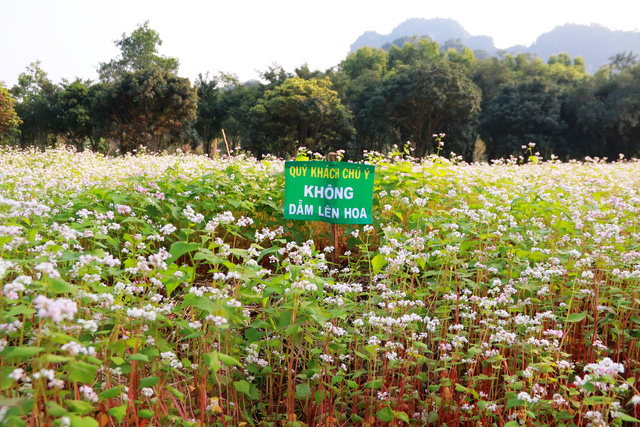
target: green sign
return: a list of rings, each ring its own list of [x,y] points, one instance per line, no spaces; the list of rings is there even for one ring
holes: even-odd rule
[[[304,161],[286,161],[285,166],[285,197],[284,218],[299,220],[318,220],[335,224],[372,224],[372,204],[374,173],[374,165],[334,162]]]

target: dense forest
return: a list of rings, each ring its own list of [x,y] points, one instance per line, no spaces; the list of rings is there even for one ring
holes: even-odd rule
[[[225,153],[227,145],[260,156],[293,157],[300,146],[321,153],[340,149],[355,160],[366,150],[384,151],[395,144],[406,144],[419,158],[443,150],[460,156],[468,161],[523,155],[527,144],[534,143],[541,156],[567,160],[588,156],[615,159],[620,155],[631,157],[640,155],[640,66],[632,52],[621,51],[595,73],[587,73],[582,58],[561,54],[551,55],[546,62],[529,54],[501,54],[479,58],[464,44],[441,44],[429,38],[405,38],[402,45],[389,44],[381,48],[361,47],[328,71],[311,70],[305,64],[290,72],[275,64],[261,73],[261,81],[240,82],[233,74],[201,75],[194,81],[177,76],[179,59],[159,55],[160,35],[145,23],[115,42],[120,51],[119,57],[99,65],[99,81],[51,81],[38,62],[29,65],[13,88],[0,88],[0,142],[4,145],[44,148],[62,143],[111,154],[130,152],[140,148],[156,152],[175,148],[199,150],[212,156],[215,145]]]
[[[573,57],[579,56],[583,59],[587,73],[594,74],[603,66],[610,62],[610,58],[621,52],[636,51],[640,48],[640,31],[612,30],[598,24],[583,25],[579,24],[564,24],[542,34],[530,45],[517,45],[500,49],[496,47],[492,38],[485,35],[471,35],[457,20],[442,18],[412,18],[401,23],[388,34],[382,34],[372,31],[364,32],[351,46],[351,54],[362,47],[388,48],[392,43],[401,46],[414,35],[426,36],[437,42],[446,49],[463,45],[473,50],[475,56],[480,59],[498,55],[500,53],[516,55],[522,53],[528,53],[546,61],[553,55],[563,52]]]

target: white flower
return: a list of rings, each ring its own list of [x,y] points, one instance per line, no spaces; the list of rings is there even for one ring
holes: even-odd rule
[[[121,214],[126,214],[131,213],[132,209],[130,206],[124,205],[117,205],[116,208],[117,212]]]
[[[24,375],[24,370],[21,368],[15,368],[8,376],[9,378],[15,380],[15,381],[19,381]]]
[[[72,320],[77,310],[77,304],[69,299],[63,298],[55,300],[50,299],[42,295],[38,295],[34,300],[34,304],[39,318],[49,318],[57,323],[64,319]]]
[[[520,400],[531,403],[533,400],[529,394],[530,393],[524,392],[520,392],[517,398]]]
[[[141,394],[146,397],[149,398],[150,398],[154,395],[154,391],[153,388],[145,387],[143,387],[141,391]]]
[[[38,263],[34,268],[34,269],[48,275],[53,278],[60,278],[60,273],[58,272],[53,264],[49,262]]]

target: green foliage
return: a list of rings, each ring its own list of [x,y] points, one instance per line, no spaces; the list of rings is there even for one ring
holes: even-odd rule
[[[415,37],[410,41],[405,42],[401,48],[394,44],[390,47],[388,55],[388,69],[392,69],[397,66],[402,65],[411,66],[420,63],[428,63],[433,62],[442,57],[439,51],[440,47],[438,43],[427,38],[419,38]]]
[[[583,143],[576,147],[576,155],[616,158],[620,155],[628,157],[638,156],[640,152],[640,134],[638,125],[640,121],[639,107],[640,81],[640,64],[634,67],[615,74],[601,74],[593,81],[584,83],[576,93],[567,109],[570,114],[571,124],[571,136],[573,140],[579,140]]]
[[[106,81],[113,81],[117,80],[127,73],[160,69],[169,72],[176,73],[178,68],[178,60],[174,58],[158,55],[158,46],[162,46],[162,41],[158,33],[148,26],[149,20],[142,23],[128,36],[123,33],[121,39],[113,42],[120,50],[120,57],[107,63],[101,63],[99,69],[100,79]]]
[[[371,73],[376,77],[381,77],[385,74],[387,67],[388,55],[385,50],[368,47],[364,47],[359,49],[354,53],[349,54],[345,60],[340,65],[341,70],[344,71],[351,80],[357,79],[366,73]]]
[[[330,243],[325,223],[282,221],[283,161],[272,158],[261,161],[242,155],[218,159],[186,154],[139,154],[113,158],[61,148],[43,151],[6,149],[1,152],[0,216],[3,220],[0,310],[0,382],[3,425],[96,425],[123,424],[184,425],[196,423],[213,426],[257,423],[295,425],[402,423],[412,425],[504,424],[506,420],[533,426],[562,422],[579,424],[598,416],[611,425],[636,422],[632,404],[638,400],[636,360],[640,330],[637,193],[638,161],[548,163],[531,154],[532,162],[518,166],[514,160],[471,165],[434,156],[418,160],[399,150],[385,155],[370,153],[365,161],[376,166],[373,225],[339,228],[338,264],[327,261]]]
[[[59,132],[68,144],[75,146],[80,151],[84,150],[86,142],[94,150],[98,148],[93,139],[94,121],[92,117],[93,109],[93,100],[91,96],[94,92],[89,90],[91,82],[83,82],[77,79],[76,81],[62,85],[62,89],[58,94],[58,103],[62,116],[58,122],[58,126]]]
[[[251,110],[253,135],[250,147],[254,153],[258,155],[270,153],[279,156],[294,156],[299,147],[306,147],[313,151],[326,152],[346,146],[353,134],[349,113],[340,102],[336,92],[331,89],[331,82],[327,79],[315,79],[305,80],[295,76],[267,92]]]
[[[19,74],[18,83],[9,91],[18,101],[15,106],[15,110],[22,121],[19,128],[20,132],[20,146],[24,148],[28,146],[46,147],[55,144],[56,120],[59,114],[57,100],[57,95],[60,89],[48,79],[46,72],[40,66],[40,61],[28,65],[26,72]]]
[[[196,118],[197,96],[188,79],[175,76],[172,72],[157,68],[125,73],[115,82],[106,86],[101,94],[100,107],[103,115],[109,119],[108,127],[105,131],[106,135],[119,141],[121,153],[129,152],[141,146],[153,151],[159,151],[178,138],[183,130],[189,127]]]
[[[197,107],[196,119],[193,126],[198,135],[203,147],[204,153],[211,154],[212,144],[213,139],[221,137],[222,122],[225,117],[225,112],[222,107],[218,76],[210,79],[208,74],[203,77],[201,73],[195,83],[198,98]]]
[[[15,101],[7,89],[3,87],[0,82],[0,141],[11,136],[17,134],[19,126],[22,122],[14,109]]]
[[[489,158],[507,157],[513,155],[517,156],[521,151],[521,146],[534,141],[539,149],[551,153],[558,153],[558,144],[563,144],[562,131],[567,127],[561,117],[563,98],[561,88],[543,81],[533,81],[521,83],[503,85],[496,96],[486,103],[484,107],[480,132],[486,144]]]
[[[431,142],[433,134],[446,133],[454,143],[450,149],[469,158],[472,151],[472,145],[475,140],[474,128],[480,105],[480,90],[464,74],[460,68],[443,61],[406,67],[400,67],[385,78],[379,89],[380,97],[389,113],[388,119],[398,130],[402,140],[411,142],[415,147],[415,153],[419,158],[435,152],[436,148]]]
[[[8,94],[0,87],[0,137],[5,144],[43,148],[63,144],[105,153],[131,152],[139,147],[153,151],[174,148],[200,149],[210,155],[215,139],[221,152],[223,129],[230,149],[243,149],[258,155],[294,156],[300,145],[322,153],[341,148],[349,159],[361,159],[365,151],[389,152],[408,141],[419,158],[442,151],[459,153],[466,160],[523,155],[521,147],[534,142],[545,159],[553,153],[563,159],[590,157],[640,156],[639,77],[637,58],[624,44],[594,76],[587,74],[584,59],[563,53],[539,56],[550,58],[546,62],[530,53],[509,54],[501,51],[496,58],[471,48],[494,52],[491,39],[470,36],[453,20],[431,20],[437,38],[393,35],[394,41],[381,48],[363,47],[348,55],[339,65],[323,72],[303,64],[290,73],[276,62],[260,73],[261,81],[240,82],[233,74],[200,75],[193,84],[176,76],[178,59],[160,55],[161,38],[146,22],[114,42],[120,52],[116,59],[100,64],[100,83],[77,80],[52,83],[38,61],[29,65]],[[571,25],[553,30],[574,42],[579,38]],[[423,21],[410,19],[403,28],[421,32]],[[446,133],[446,148],[435,144],[431,136]],[[486,152],[474,152],[478,138],[485,142]],[[608,32],[592,25],[585,34]],[[541,36],[540,49],[548,44],[549,39]],[[369,33],[369,43],[377,37]]]

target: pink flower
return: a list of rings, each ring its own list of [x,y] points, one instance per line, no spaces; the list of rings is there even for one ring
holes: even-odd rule
[[[119,214],[127,214],[131,212],[132,210],[133,209],[129,206],[125,205],[117,205],[116,208]]]
[[[50,318],[55,322],[59,322],[64,319],[72,320],[77,310],[77,304],[69,299],[63,298],[55,300],[50,299],[42,295],[38,295],[34,300],[34,304],[37,311],[37,315],[41,318]]]
[[[98,395],[95,392],[91,387],[86,385],[83,385],[79,387],[79,392],[82,393],[83,397],[87,400],[97,403],[99,399]]]

